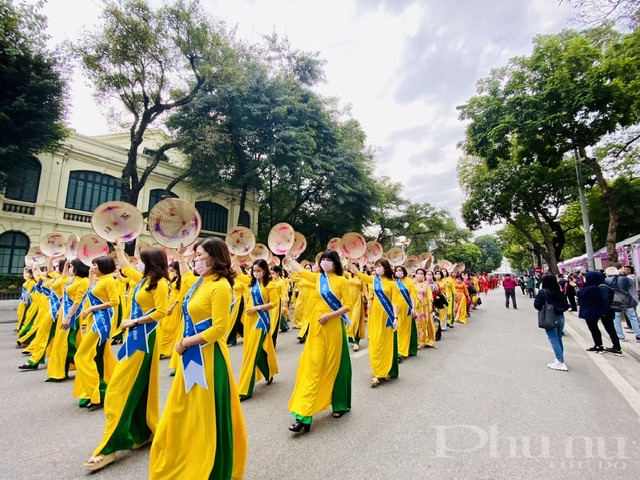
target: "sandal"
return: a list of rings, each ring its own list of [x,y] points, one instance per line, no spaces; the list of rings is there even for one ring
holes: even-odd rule
[[[377,378],[375,377],[371,379],[370,384],[371,382],[371,387],[373,388],[377,387],[380,383],[380,380]]]
[[[115,452],[107,455],[100,455],[92,457],[84,463],[85,469],[89,471],[95,471],[99,470],[103,468],[109,464],[115,462]]]
[[[139,444],[134,443],[132,449],[135,450],[139,449],[151,443],[153,439],[149,439]]]
[[[332,413],[333,418],[340,418],[347,412],[343,411],[339,412],[337,411]]]

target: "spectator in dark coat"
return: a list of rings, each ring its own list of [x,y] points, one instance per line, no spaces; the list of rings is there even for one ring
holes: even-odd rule
[[[599,353],[608,352],[618,355],[622,354],[620,343],[614,324],[614,313],[610,308],[610,291],[605,285],[605,275],[600,272],[586,272],[585,286],[578,291],[577,295],[580,304],[579,317],[585,320],[590,331],[595,345],[586,351]],[[602,336],[598,324],[599,319],[601,321],[606,331],[610,336],[613,346],[606,348],[603,347]]]
[[[565,295],[561,290],[556,278],[553,274],[548,274],[543,277],[542,286],[534,300],[534,306],[538,311],[542,309],[546,303],[553,305],[554,309],[556,323],[556,327],[551,329],[546,330],[547,335],[555,354],[556,361],[547,365],[550,369],[563,371],[567,371],[567,367],[564,361],[564,352],[562,339],[565,323],[564,312],[569,309],[569,304]]]

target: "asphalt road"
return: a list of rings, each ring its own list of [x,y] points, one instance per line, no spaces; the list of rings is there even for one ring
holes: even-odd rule
[[[469,323],[445,332],[436,349],[423,350],[400,365],[400,378],[371,390],[367,348],[353,354],[353,410],[341,419],[333,419],[328,411],[315,416],[310,434],[295,436],[286,429],[293,420],[286,408],[293,386],[298,357],[302,349],[293,330],[280,336],[277,353],[281,370],[272,385],[258,383],[253,398],[242,403],[249,437],[249,456],[245,479],[476,479],[635,479],[640,476],[640,410],[630,402],[640,383],[640,363],[629,355],[620,358],[602,354],[595,360],[574,337],[565,336],[567,373],[546,369],[554,355],[543,331],[537,328],[535,313],[527,300],[519,294],[520,310],[505,310],[501,290],[484,297],[484,305],[470,317]],[[45,384],[46,371],[22,372],[16,368],[25,359],[14,346],[13,324],[0,324],[0,421],[1,429],[0,479],[86,479],[83,464],[103,434],[104,412],[80,410],[71,395],[72,383]],[[91,476],[95,479],[146,479],[149,448],[120,454],[118,462]],[[161,362],[161,405],[171,385],[167,360]],[[230,349],[236,375],[241,363],[242,345]],[[587,329],[574,318],[572,327]],[[612,369],[623,376],[604,375]]]

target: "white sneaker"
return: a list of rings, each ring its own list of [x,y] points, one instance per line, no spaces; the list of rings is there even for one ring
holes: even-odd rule
[[[359,345],[355,344],[353,344],[353,351],[358,351],[359,349]]]
[[[565,363],[561,362],[560,362],[556,360],[555,362],[547,365],[548,368],[555,370],[563,371],[567,371],[568,369]]]

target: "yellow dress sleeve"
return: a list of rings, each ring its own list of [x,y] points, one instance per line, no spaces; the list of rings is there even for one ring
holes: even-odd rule
[[[143,274],[134,268],[130,266],[127,266],[122,269],[122,273],[127,276],[130,282],[132,281],[136,284],[140,282],[140,281],[143,277]]]
[[[89,282],[87,278],[82,278],[78,283],[73,300],[74,303],[81,304],[82,301],[87,291],[89,286]]]
[[[117,284],[115,280],[107,280],[106,284],[107,302],[112,308],[117,309],[119,302],[119,293]]]
[[[168,287],[166,282],[161,279],[158,283],[157,287],[152,291],[154,302],[155,311],[149,315],[152,320],[158,321],[165,317],[167,312],[168,294]]]
[[[357,274],[358,276],[363,282],[364,283],[371,285],[372,285],[374,280],[373,276],[368,275],[361,272],[358,272]]]
[[[339,294],[342,301],[342,305],[348,308],[348,312],[352,310],[353,303],[348,279],[343,276],[339,286],[340,288]]]
[[[265,288],[266,294],[263,299],[266,304],[271,304],[273,308],[277,308],[280,298],[279,294],[278,287],[271,282]]]
[[[201,334],[203,339],[208,343],[212,343],[224,337],[229,323],[228,320],[232,299],[232,290],[226,279],[220,279],[212,283],[210,294],[210,302],[212,326],[206,330]]]

